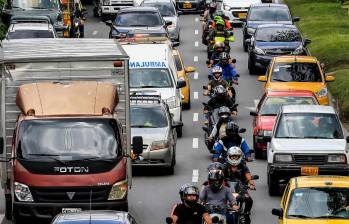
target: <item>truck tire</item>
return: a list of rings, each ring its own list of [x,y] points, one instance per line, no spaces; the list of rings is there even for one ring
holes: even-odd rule
[[[12,204],[11,195],[7,196],[6,194],[5,199],[6,197],[5,202],[5,216],[7,220],[12,220]]]
[[[268,173],[268,192],[270,196],[278,196],[280,194],[279,185],[278,181],[274,179],[272,175]]]
[[[175,162],[176,164],[175,158],[175,154],[172,159],[171,166],[170,167],[166,167],[166,171],[165,169],[167,175],[173,175],[174,174]]]

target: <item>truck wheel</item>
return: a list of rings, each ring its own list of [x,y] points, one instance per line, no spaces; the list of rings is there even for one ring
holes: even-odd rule
[[[258,159],[263,159],[263,151],[259,149],[256,149],[255,147],[255,158]]]
[[[279,194],[279,185],[278,181],[273,178],[272,175],[268,174],[268,191],[270,196],[278,196]]]
[[[180,128],[176,128],[177,136],[179,138],[183,137],[182,136],[182,127],[178,127]]]
[[[6,200],[5,198],[5,216],[7,220],[12,220],[12,204],[11,195],[7,196],[5,196]]]
[[[249,74],[252,75],[256,74],[256,68],[254,64],[250,58],[249,56],[248,61],[248,66]]]

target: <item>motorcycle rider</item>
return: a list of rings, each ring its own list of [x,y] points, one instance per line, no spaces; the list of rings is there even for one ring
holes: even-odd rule
[[[252,179],[251,173],[249,169],[246,164],[247,163],[242,162],[243,158],[243,154],[242,150],[238,147],[236,146],[232,146],[234,147],[229,148],[227,154],[227,162],[225,167],[224,174],[226,180],[238,180],[242,183],[249,186],[249,189],[251,189],[255,190],[255,185],[253,180]],[[250,213],[252,208],[253,202],[252,198],[251,197],[248,193],[248,192],[244,195],[242,195],[245,202],[245,207],[244,209],[245,217],[244,217],[247,224],[251,223],[250,222]]]
[[[205,10],[203,17],[202,30],[204,31],[207,26],[211,20],[213,20],[217,9],[217,5],[216,2],[210,2],[209,6],[208,4],[208,9]]]
[[[228,82],[230,88],[229,89],[234,102],[235,102],[236,98],[236,92],[234,86],[233,88],[233,84],[238,84],[238,75],[235,70],[233,65],[230,62],[230,56],[228,53],[224,52],[222,52],[219,56],[219,63],[216,64],[216,65],[221,67],[222,68],[223,78],[225,80]],[[235,61],[234,61],[235,63],[237,62]]]
[[[225,127],[225,133],[226,135],[216,142],[213,148],[215,152],[212,157],[215,162],[221,158],[227,158],[227,152],[229,148],[236,146],[240,148],[240,150],[242,149],[244,155],[246,160],[248,161],[252,161],[252,157],[250,152],[250,148],[244,138],[242,138],[239,134],[239,126],[233,121],[228,121]],[[220,125],[224,122],[218,122],[216,126],[218,128],[214,128],[208,140],[212,142],[217,135],[218,133],[219,132],[217,131],[221,129]]]
[[[84,36],[84,24],[83,24],[85,19],[86,19],[84,14],[78,2],[77,1],[74,5],[74,10],[72,18],[72,20],[71,24],[74,24],[71,26],[75,26],[74,22],[76,18],[80,20],[78,27],[80,34],[80,38],[83,38]],[[76,35],[75,34],[74,31],[76,31],[72,28],[71,27],[72,36]]]
[[[197,187],[191,184],[186,184],[181,187],[180,191],[180,195],[182,203],[176,205],[171,216],[172,220],[173,220],[173,224],[202,224],[202,219],[208,224],[212,223],[211,217],[209,215],[205,207],[198,203],[199,195],[199,191]]]
[[[228,187],[224,186],[223,182],[224,180],[224,174],[222,170],[210,170],[208,176],[208,185],[204,186],[201,191],[199,196],[200,200],[203,204],[207,204],[218,207],[224,209],[225,214],[227,218],[227,224],[234,223],[234,217],[233,213],[229,213],[227,210],[228,206],[235,210],[239,208]]]
[[[224,52],[225,46],[223,42],[216,42],[214,45],[214,51],[208,63],[208,67],[214,66],[214,65],[218,64],[220,60],[219,57],[222,52]]]
[[[210,95],[215,88],[220,85],[227,89],[228,91],[228,82],[223,79],[223,71],[221,67],[220,66],[216,66],[211,69],[211,74],[208,75],[209,80],[210,80],[207,86],[207,91],[205,91],[204,95]]]
[[[229,45],[229,40],[230,32],[228,32],[225,28],[225,22],[222,20],[218,20],[215,24],[215,28],[210,31],[207,38],[208,43],[209,43],[207,51],[208,51],[208,59],[210,59],[212,54],[213,48],[214,43],[217,41],[224,42],[226,51],[230,52]]]

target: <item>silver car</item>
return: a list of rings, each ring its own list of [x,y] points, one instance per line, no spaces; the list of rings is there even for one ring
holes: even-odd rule
[[[133,166],[151,166],[164,168],[167,174],[173,174],[176,161],[175,157],[176,155],[176,144],[177,138],[176,129],[177,125],[173,123],[173,121],[167,105],[158,95],[139,95],[130,97],[131,103],[131,113],[130,111],[131,119],[131,137],[134,141],[134,136],[141,136],[143,140],[143,150],[140,156],[135,156],[132,151]]]
[[[177,12],[176,9],[175,2],[172,0],[144,0],[141,4],[141,6],[152,7],[158,8],[159,11],[163,18],[166,22],[172,22],[172,24],[167,27],[171,40],[179,42],[180,40],[180,32],[179,19],[178,17],[181,12]]]

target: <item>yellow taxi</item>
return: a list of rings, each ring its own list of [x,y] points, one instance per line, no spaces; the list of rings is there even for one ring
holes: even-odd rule
[[[185,80],[186,82],[186,86],[180,89],[182,98],[182,105],[183,109],[190,109],[190,88],[188,74],[196,71],[196,68],[192,67],[184,67],[183,61],[178,50],[174,49],[173,51],[173,55],[175,60],[175,62],[177,69],[177,75],[179,80]]]
[[[291,179],[287,185],[280,203],[280,209],[272,209],[272,214],[278,216],[278,223],[283,224],[340,224],[349,223],[349,177],[345,176],[303,176],[301,177],[296,177]]]
[[[309,56],[282,56],[280,57],[274,57],[271,62],[267,70],[266,75],[260,76],[258,77],[258,81],[265,82],[264,86],[266,90],[305,90],[312,91],[316,96],[318,100],[321,105],[329,105],[329,99],[327,86],[326,82],[331,82],[335,80],[334,76],[327,75],[326,76],[319,62],[315,57]]]

